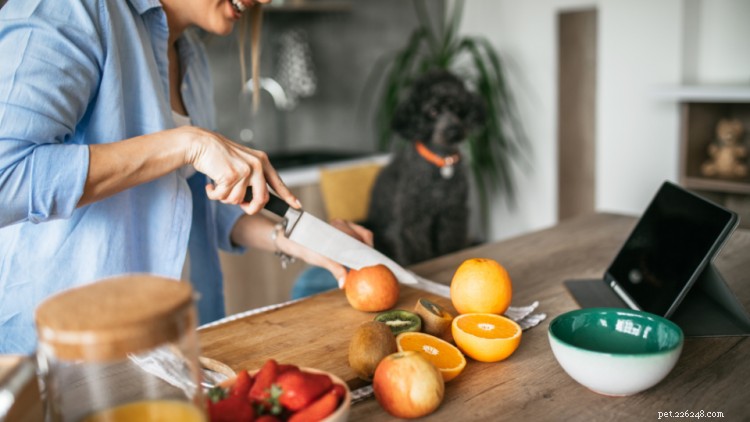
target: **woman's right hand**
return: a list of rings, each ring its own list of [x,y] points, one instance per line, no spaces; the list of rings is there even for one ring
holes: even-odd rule
[[[268,184],[272,187],[278,195],[294,208],[300,208],[299,201],[290,191],[271,164],[266,153],[237,144],[217,133],[196,127],[182,127],[173,130],[182,131],[190,144],[187,152],[186,161],[211,179],[213,183],[206,186],[208,198],[230,204],[239,204],[246,213],[251,215],[260,211],[269,199]],[[247,186],[252,187],[253,199],[248,203],[243,203]]]

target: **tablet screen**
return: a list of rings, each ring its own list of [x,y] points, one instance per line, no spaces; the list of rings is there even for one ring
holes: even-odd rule
[[[642,310],[664,316],[671,315],[690,286],[700,274],[705,265],[710,261],[736,225],[736,214],[666,181],[651,202],[623,247],[608,270],[608,274],[636,303]]]

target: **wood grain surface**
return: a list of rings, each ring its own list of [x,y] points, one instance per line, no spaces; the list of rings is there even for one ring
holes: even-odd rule
[[[227,364],[234,370],[259,368],[267,359],[274,358],[280,363],[288,363],[329,371],[347,382],[351,389],[367,384],[359,380],[348,364],[348,351],[349,343],[357,327],[363,322],[372,320],[377,313],[368,313],[355,310],[348,303],[343,291],[336,290],[320,294],[282,308],[201,330],[202,355]],[[395,308],[412,310],[420,297],[427,297],[456,313],[449,300],[402,285],[399,300]]]
[[[557,363],[548,345],[547,328],[550,320],[559,314],[579,308],[561,284],[564,279],[601,277],[636,223],[636,218],[607,214],[597,214],[572,220],[551,228],[497,243],[483,245],[410,267],[413,271],[431,280],[448,284],[455,270],[465,258],[478,257],[494,258],[507,268],[513,281],[513,305],[528,304],[537,299],[541,303],[537,311],[547,313],[547,319],[538,326],[523,333],[520,347],[509,359],[498,363],[482,363],[470,360],[463,373],[446,385],[445,398],[440,408],[424,419],[443,421],[492,420],[587,420],[605,421],[656,420],[661,411],[723,412],[724,420],[748,420],[750,416],[750,362],[750,342],[747,337],[687,338],[678,364],[663,382],[646,391],[626,398],[610,398],[593,393],[570,378]],[[226,363],[235,369],[257,367],[269,358],[330,371],[357,387],[353,373],[346,362],[349,339],[359,324],[375,315],[356,311],[349,307],[342,292],[336,291],[319,295],[282,309],[256,315],[201,331],[202,354]],[[714,263],[745,307],[750,309],[750,231],[737,230]],[[392,419],[373,398],[353,405],[350,420],[384,421]],[[412,309],[419,296],[428,296],[447,306],[450,301],[404,287],[398,307]]]

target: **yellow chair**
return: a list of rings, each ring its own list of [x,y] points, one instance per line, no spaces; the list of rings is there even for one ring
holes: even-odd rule
[[[328,219],[341,219],[356,222],[361,222],[366,220],[369,207],[372,188],[382,165],[377,163],[368,162],[368,163],[339,168],[320,168],[320,189]]]

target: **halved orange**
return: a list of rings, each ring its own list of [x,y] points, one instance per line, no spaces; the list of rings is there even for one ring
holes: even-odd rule
[[[488,362],[497,362],[509,357],[517,348],[520,343],[522,330],[516,322],[506,317],[490,313],[470,313],[457,316],[452,323],[452,333],[457,346],[466,354],[477,361]]]
[[[460,350],[451,344],[439,338],[428,334],[417,332],[407,332],[399,334],[396,338],[397,345],[399,351],[414,351],[419,353],[437,368],[440,372],[445,382],[450,381],[460,374],[466,365],[466,360]]]

